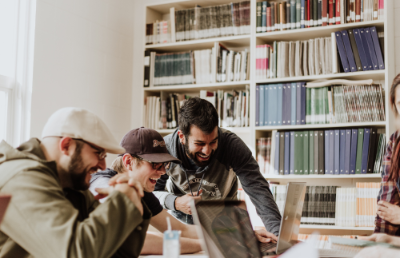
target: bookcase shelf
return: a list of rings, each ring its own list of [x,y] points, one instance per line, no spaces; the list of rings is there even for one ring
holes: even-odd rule
[[[311,124],[297,125],[275,126],[263,126],[255,127],[256,132],[257,131],[263,131],[282,130],[296,130],[315,129],[336,128],[343,128],[364,127],[385,127],[387,122],[383,121],[379,121],[377,122],[366,122],[348,123],[326,124]]]
[[[199,84],[174,85],[162,86],[156,86],[152,87],[144,88],[144,91],[149,92],[169,91],[178,92],[197,92],[200,90],[208,90],[213,91],[211,90],[228,89],[244,89],[245,86],[251,83],[251,81],[247,80],[245,81],[236,81],[219,83]]]
[[[353,179],[374,178],[381,178],[381,174],[362,174],[342,175],[292,175],[271,175],[267,174],[263,176],[267,179],[284,179],[288,180],[289,179],[298,179],[302,180],[313,179]]]
[[[384,80],[385,78],[385,70],[375,70],[373,71],[367,71],[355,72],[341,73],[333,74],[317,75],[309,76],[291,77],[279,78],[267,79],[257,80],[256,83],[260,84],[277,83],[297,81],[313,81],[320,80],[335,79],[339,78],[351,80],[359,80],[367,78],[369,79],[378,80]]]
[[[229,47],[250,46],[250,35],[239,35],[237,36],[230,36],[224,37],[210,38],[195,40],[182,41],[178,42],[170,43],[144,45],[146,50],[165,51],[182,51],[213,48],[215,42],[219,42],[225,46]]]
[[[384,20],[374,20],[376,21],[361,22],[344,24],[336,25],[332,25],[323,27],[319,27],[299,29],[282,31],[271,32],[259,33],[256,34],[257,39],[263,40],[267,42],[274,41],[284,41],[296,39],[297,40],[306,40],[311,38],[322,37],[329,37],[332,32],[340,31],[340,30],[357,28],[359,27],[376,26],[378,31],[379,30],[383,29],[384,25]]]
[[[211,49],[215,42],[219,42],[228,48],[248,49],[250,53],[250,79],[246,81],[236,82],[159,86],[148,88],[142,87],[143,83],[138,87],[143,101],[144,97],[157,95],[161,92],[174,93],[193,93],[202,90],[214,91],[219,90],[243,89],[250,84],[250,127],[244,128],[226,128],[238,134],[251,149],[256,156],[256,138],[270,136],[272,130],[305,130],[339,128],[357,128],[373,127],[386,134],[387,141],[395,129],[389,106],[389,92],[391,83],[395,75],[394,34],[395,21],[394,16],[394,0],[384,0],[384,15],[382,20],[370,21],[291,30],[261,33],[256,33],[256,3],[262,0],[250,0],[251,35],[228,36],[176,42],[172,43],[144,45],[145,29],[143,25],[142,35],[137,35],[143,55],[144,50],[148,50],[160,52],[176,52],[192,50]],[[316,81],[329,79],[340,79],[357,80],[372,79],[376,82],[382,84],[384,91],[385,121],[375,122],[342,123],[334,124],[316,124],[256,127],[256,90],[257,84],[267,84],[303,81]],[[386,70],[381,70],[354,72],[309,76],[266,79],[256,79],[256,46],[262,44],[269,44],[275,41],[289,41],[306,40],[321,37],[330,37],[332,32],[356,28],[375,26],[379,32],[383,32],[384,36],[383,58]],[[285,184],[291,181],[305,180],[308,185],[335,185],[343,187],[354,187],[357,182],[379,182],[381,174],[358,174],[351,175],[262,175],[266,178]],[[207,1],[193,0],[148,0],[145,5],[146,23],[150,23],[159,20],[167,20],[172,6],[177,10],[193,8],[197,3],[203,7],[241,1],[239,0],[211,0]],[[323,225],[301,225],[300,233],[318,231],[325,234],[355,234],[372,233],[373,227],[342,227]],[[144,70],[135,69],[133,78],[141,78]],[[167,129],[158,131],[163,135],[171,134],[176,129]],[[140,80],[134,82],[135,88]]]
[[[302,224],[301,223],[300,228],[307,229],[321,229],[338,230],[348,230],[369,231],[373,231],[374,229],[374,227],[343,227],[328,225],[312,225]]]
[[[251,133],[251,128],[249,127],[221,127],[235,133],[242,134],[246,133]],[[156,130],[162,135],[166,135],[174,132],[177,129],[164,129],[160,130]]]

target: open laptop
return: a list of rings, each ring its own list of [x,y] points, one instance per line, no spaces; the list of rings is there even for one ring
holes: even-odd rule
[[[201,227],[199,235],[204,241],[204,251],[211,257],[248,257],[249,255],[253,257],[259,257],[266,255],[280,254],[298,242],[298,236],[301,216],[306,189],[306,183],[298,182],[290,182],[287,187],[286,201],[281,223],[280,228],[280,233],[277,243],[262,243],[258,242],[254,233],[247,210],[246,205],[244,201],[197,201],[192,203],[192,213],[195,223]]]
[[[260,243],[257,239],[254,233],[247,210],[246,205],[244,201],[204,201],[200,200],[192,202],[192,213],[195,224],[198,225],[198,233],[203,245],[203,249],[210,258],[259,257],[280,254],[288,249],[298,242],[298,237],[303,206],[306,189],[306,183],[298,182],[290,182],[287,186],[287,191],[283,215],[281,220],[280,231],[277,243]],[[320,257],[351,257],[354,255],[340,250],[322,249],[319,252]]]

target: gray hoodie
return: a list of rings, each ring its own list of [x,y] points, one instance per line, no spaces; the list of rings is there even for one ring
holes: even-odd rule
[[[201,181],[202,197],[203,200],[233,200],[237,199],[238,180],[239,179],[244,190],[255,206],[258,214],[261,218],[267,230],[272,233],[278,236],[281,216],[269,188],[269,184],[261,174],[258,165],[251,152],[244,142],[235,134],[224,129],[218,128],[218,147],[213,156],[208,166],[193,171],[193,164],[185,153],[184,146],[180,143],[177,130],[164,138],[168,150],[171,155],[181,160],[182,164],[171,163],[171,165],[167,171],[157,182],[154,193],[160,201],[164,208],[172,210],[175,216],[182,220],[175,208],[174,204],[176,198],[191,192],[190,188],[196,193]]]

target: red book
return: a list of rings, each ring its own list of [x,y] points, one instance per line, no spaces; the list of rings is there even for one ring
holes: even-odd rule
[[[307,15],[306,16],[306,27],[309,28],[310,26],[310,1],[313,1],[311,0],[307,0],[307,4],[306,7],[307,5],[306,12]]]
[[[270,32],[272,28],[271,27],[271,7],[267,7],[266,14],[267,30],[267,32]]]
[[[327,26],[328,24],[328,20],[327,15],[328,17],[327,9],[328,5],[326,4],[328,3],[327,0],[322,0],[322,10],[321,14],[322,18],[322,26]]]
[[[337,24],[341,24],[341,20],[340,7],[341,9],[340,2],[342,1],[338,0],[336,2],[336,9],[335,7],[336,12],[335,23]]]
[[[360,22],[361,20],[361,0],[356,0],[355,3],[355,20],[356,22]]]
[[[333,0],[329,0],[329,25],[333,25],[335,23],[334,18],[335,18],[334,15],[334,11],[333,9],[334,5]]]

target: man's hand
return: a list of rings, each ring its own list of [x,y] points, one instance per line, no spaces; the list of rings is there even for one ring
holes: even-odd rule
[[[95,198],[100,199],[105,197],[112,193],[115,190],[119,191],[127,196],[133,203],[138,209],[142,216],[143,214],[143,207],[140,198],[144,196],[143,188],[141,184],[133,178],[123,175],[117,175],[111,179],[110,178],[109,184],[110,186],[106,188],[97,188],[95,189],[98,194]]]
[[[202,196],[197,196],[197,193],[195,193],[193,197],[191,194],[187,194],[183,196],[175,198],[175,209],[187,214],[191,215],[192,214],[190,204],[192,199],[196,200],[196,199],[200,200]],[[199,195],[201,194],[202,190],[200,190],[199,193]]]
[[[257,239],[259,242],[266,243],[273,241],[273,242],[277,242],[277,236],[269,232],[264,228],[260,228],[262,229],[257,229],[254,231]]]
[[[379,201],[378,204],[378,209],[377,213],[379,216],[381,218],[391,223],[396,225],[400,225],[400,207],[398,206],[385,201]]]
[[[390,244],[395,245],[400,245],[400,237],[391,236],[384,233],[376,233],[369,236],[360,236],[357,238],[364,240],[377,242],[381,242]]]

